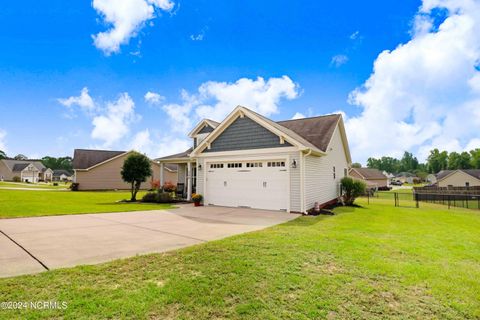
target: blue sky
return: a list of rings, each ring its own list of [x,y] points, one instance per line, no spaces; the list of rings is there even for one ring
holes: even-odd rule
[[[424,0],[422,12],[422,1],[338,1],[325,3],[318,1],[223,1],[127,0],[135,10],[118,8],[114,0],[5,2],[0,13],[0,138],[0,146],[10,155],[22,153],[33,157],[71,155],[74,148],[139,149],[153,156],[177,152],[188,145],[185,134],[204,114],[219,119],[238,104],[243,103],[276,120],[341,111],[345,113],[351,139],[354,160],[363,162],[369,155],[398,154],[407,149],[420,153],[437,144],[462,149],[477,144],[475,133],[458,133],[451,144],[444,141],[442,130],[447,113],[436,119],[426,119],[421,115],[426,111],[405,99],[408,109],[399,111],[400,117],[380,119],[367,115],[378,99],[370,97],[382,86],[365,87],[366,82],[375,72],[373,67],[376,60],[387,70],[402,66],[394,54],[399,44],[409,44],[422,53],[422,36],[439,34],[438,28],[447,18],[456,16],[456,1]],[[384,120],[400,128],[392,134],[412,134],[407,143],[382,142],[381,132],[371,136],[365,128]],[[425,64],[394,80],[402,92],[410,90],[403,83],[429,64],[425,58]],[[467,83],[475,74],[462,72],[473,57],[450,71]],[[452,93],[446,91],[447,111],[460,106],[455,98],[463,87]],[[83,88],[91,104],[77,100]],[[381,60],[379,53],[391,49],[391,57]],[[442,84],[433,83],[424,91],[441,89]],[[147,91],[160,99],[154,101],[145,99]],[[396,104],[383,101],[392,111],[398,109]],[[474,17],[477,2],[467,8]],[[437,106],[438,102],[429,94],[425,99]],[[425,80],[414,78],[411,89],[415,94],[416,82]],[[356,88],[363,91],[348,99]],[[426,127],[417,128],[420,118]],[[378,79],[386,73],[379,69]],[[261,96],[254,100],[246,96]],[[371,142],[377,138],[377,147]],[[392,72],[387,78],[397,76]]]

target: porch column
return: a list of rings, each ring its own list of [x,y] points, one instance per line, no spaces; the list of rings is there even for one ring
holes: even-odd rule
[[[164,183],[164,163],[162,162],[160,162],[160,187],[163,187]]]
[[[191,162],[188,162],[187,165],[187,201],[189,201],[191,200],[192,192],[192,166]]]

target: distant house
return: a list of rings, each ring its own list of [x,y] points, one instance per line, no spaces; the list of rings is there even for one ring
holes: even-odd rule
[[[51,181],[52,179],[53,171],[50,169],[45,167],[40,160],[24,160],[4,159],[0,161],[0,181],[14,181],[16,176],[21,182],[27,182],[36,183],[40,181]]]
[[[74,175],[73,181],[79,184],[79,190],[100,190],[129,189],[131,186],[123,181],[121,174],[121,169],[126,158],[133,151],[119,151],[97,150],[75,149],[73,161]],[[151,161],[153,176],[146,182],[141,185],[141,189],[150,189],[152,181],[160,181],[161,177],[160,168],[160,164],[154,161]],[[164,182],[168,181],[177,184],[177,177],[176,166],[164,166],[163,175]]]
[[[362,180],[366,183],[368,188],[379,188],[388,186],[388,177],[381,172],[380,170],[371,168],[351,168],[349,171],[349,175],[353,178],[357,179]]]
[[[73,174],[66,170],[62,170],[58,169],[60,170],[53,170],[53,176],[52,181],[71,181],[73,177]]]
[[[439,172],[436,176],[437,182],[438,187],[446,187],[450,186],[459,187],[467,187],[480,186],[480,169],[460,169],[458,170],[443,170]]]
[[[417,181],[422,180],[414,175],[416,174],[413,174],[409,172],[400,172],[395,176],[395,180],[400,181],[403,183],[407,183],[412,184],[416,182]]]
[[[435,174],[428,174],[426,178],[426,181],[430,184],[435,184],[437,182],[437,178]]]

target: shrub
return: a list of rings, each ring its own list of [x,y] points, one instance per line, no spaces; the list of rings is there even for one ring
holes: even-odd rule
[[[53,186],[58,186],[58,184],[59,183],[55,182],[54,181]]]
[[[345,177],[341,179],[342,194],[343,200],[345,204],[351,206],[354,202],[357,197],[366,193],[366,185],[363,181],[357,180],[355,180],[350,177]]]
[[[146,194],[145,194],[142,199],[142,202],[146,202],[151,203],[156,202],[157,193],[155,192],[150,192]]]
[[[174,192],[176,190],[176,186],[170,181],[166,181],[163,186],[163,191],[168,192]]]
[[[79,183],[72,183],[70,186],[71,191],[78,191],[79,189]]]
[[[13,182],[21,182],[21,178],[18,176],[14,176],[12,179]]]
[[[160,192],[157,194],[156,201],[158,203],[168,203],[172,202],[172,197],[170,193],[164,192]]]
[[[203,197],[201,194],[197,194],[195,193],[193,194],[192,195],[192,201],[196,202],[198,203],[202,201]]]
[[[168,203],[172,202],[172,198],[170,194],[165,192],[150,192],[146,194],[142,197],[142,202],[155,203]]]
[[[160,187],[160,181],[158,180],[152,180],[151,183],[151,189],[154,190],[158,190]]]

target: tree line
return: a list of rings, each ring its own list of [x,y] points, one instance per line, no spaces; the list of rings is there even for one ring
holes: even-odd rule
[[[442,170],[471,169],[480,169],[480,148],[479,148],[466,152],[455,152],[439,151],[439,149],[435,149],[431,150],[425,163],[420,163],[416,157],[412,153],[405,151],[403,156],[401,159],[385,156],[378,158],[369,157],[367,161],[367,168],[374,168],[391,173],[410,172],[418,175],[418,173],[437,173]],[[358,167],[360,164],[354,162],[353,167]]]
[[[72,163],[73,159],[69,156],[63,157],[58,157],[45,156],[40,160],[44,166],[53,170],[66,170],[73,173],[73,168]],[[11,158],[7,156],[6,152],[0,150],[0,160],[5,159],[24,160],[28,160],[28,157],[22,154],[19,154]]]

